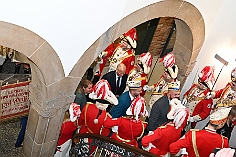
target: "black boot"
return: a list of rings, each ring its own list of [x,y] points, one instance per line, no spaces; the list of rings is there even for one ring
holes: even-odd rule
[[[91,81],[93,76],[93,68],[89,67],[87,71],[88,72],[87,75],[87,79]]]
[[[2,71],[3,65],[0,65],[0,73],[2,73]]]
[[[22,64],[15,64],[15,70],[14,74],[19,74],[20,69],[21,65]]]

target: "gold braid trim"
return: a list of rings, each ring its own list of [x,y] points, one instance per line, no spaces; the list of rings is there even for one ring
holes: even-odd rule
[[[194,152],[196,157],[200,157],[199,154],[196,143],[196,131],[194,130],[192,130],[192,141]]]
[[[222,135],[221,134],[222,142],[222,148],[224,148],[224,139]]]
[[[85,111],[85,125],[90,133],[93,133],[91,129],[89,128],[87,124],[87,119],[86,121],[87,117],[86,114],[87,116],[87,111],[89,104],[86,104],[85,108],[86,106]]]
[[[136,140],[138,140],[143,136],[145,128],[144,129],[144,125],[142,121],[141,120],[142,128],[142,132],[140,136],[136,138],[138,139]]]
[[[128,140],[121,138],[116,132],[116,137],[120,140],[124,142],[132,142],[132,140]]]

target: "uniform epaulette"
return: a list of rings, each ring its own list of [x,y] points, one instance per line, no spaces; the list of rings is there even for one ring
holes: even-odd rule
[[[190,131],[199,131],[201,129],[190,129]]]
[[[167,127],[165,124],[164,126],[161,126],[158,128],[162,129]]]
[[[122,118],[129,119],[130,119],[130,116],[122,116]]]
[[[222,137],[227,139],[229,138],[223,135],[221,135]]]
[[[113,117],[109,114],[111,113],[107,113],[108,117],[112,118]]]
[[[174,126],[174,123],[168,123],[165,125]]]

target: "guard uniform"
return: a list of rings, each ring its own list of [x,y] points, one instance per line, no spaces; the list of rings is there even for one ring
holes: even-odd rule
[[[106,64],[108,58],[109,60],[109,67],[108,72],[116,70],[118,64],[123,63],[126,65],[126,74],[129,74],[130,70],[133,68],[135,60],[135,53],[134,48],[136,48],[137,44],[136,40],[138,39],[137,32],[135,28],[131,28],[131,29],[120,37],[121,40],[126,42],[127,43],[129,47],[125,47],[127,48],[123,49],[122,43],[115,44],[114,42],[109,45],[102,53],[99,57],[98,63],[95,67],[94,74],[95,75],[100,77],[102,73],[104,67]],[[102,54],[105,53],[104,55]]]
[[[121,118],[107,119],[104,123],[104,127],[110,128],[114,126],[118,126],[118,132],[112,134],[111,138],[121,142],[124,143],[137,147],[138,147],[138,145],[137,140],[142,137],[142,136],[147,125],[147,123],[140,120],[136,120],[132,118],[124,117],[119,117]]]
[[[206,119],[210,114],[212,108],[213,102],[213,100],[211,99],[207,99],[207,94],[213,87],[215,82],[214,73],[214,67],[212,66],[205,66],[198,75],[198,83],[193,84],[189,90],[184,94],[184,98],[182,102],[190,111],[190,120],[188,121],[192,122],[192,124],[191,128],[193,128],[196,126],[196,122]],[[189,127],[188,127],[184,130],[188,131],[189,129]]]
[[[215,97],[213,98],[219,98],[216,103],[216,108],[223,107],[229,107],[235,105],[236,105],[236,92],[231,89],[231,83],[228,83],[224,88],[219,90],[215,92]]]
[[[169,145],[174,142],[178,140],[180,137],[181,133],[183,129],[184,128],[180,128],[176,129],[172,121],[164,126],[162,126],[158,128],[152,133],[143,137],[142,140],[142,145],[143,147],[147,147],[149,144],[151,142],[153,146],[152,147],[149,151],[150,152],[157,155],[162,156],[163,156],[169,152]]]
[[[108,136],[108,135],[110,131],[108,128],[104,128],[103,124],[105,120],[110,119],[111,119],[111,117],[105,110],[101,110],[97,108],[95,104],[89,103],[87,103],[83,109],[80,115],[79,122],[78,120],[78,125],[81,126],[79,133],[91,133],[101,135]],[[94,123],[94,119],[98,119],[98,123],[96,124]],[[99,117],[98,118],[96,117],[99,113]]]
[[[197,84],[193,84],[191,88],[184,94],[184,97],[186,97],[188,101],[188,102],[186,105],[190,112],[190,116],[194,118],[195,123],[192,123],[192,127],[195,127],[197,121],[200,121],[206,119],[209,115],[211,111],[212,107],[213,101],[212,99],[205,99],[206,97],[206,95],[209,91],[209,89],[199,89],[198,85]]]
[[[108,72],[116,70],[118,64],[123,63],[126,65],[126,73],[127,75],[132,68],[133,68],[135,60],[135,53],[133,49],[124,50],[122,49],[122,45],[120,43],[115,46],[114,43],[111,44],[103,51],[107,52],[107,55],[101,58],[102,60],[100,65],[99,63],[99,71],[96,72],[99,74],[101,74],[104,67],[105,67],[107,59],[109,59],[109,68]]]
[[[170,153],[173,154],[177,154],[182,148],[186,148],[186,149],[188,153],[187,157],[207,157],[212,153],[213,149],[218,148],[227,148],[229,147],[228,140],[227,138],[222,136],[222,135],[217,134],[216,131],[208,128],[205,128],[205,130],[201,130],[193,129],[188,132],[182,138],[175,142],[170,145]]]
[[[217,133],[216,131],[217,127],[218,129],[222,127],[226,122],[228,118],[228,115],[231,109],[232,108],[223,108],[225,109],[218,110],[214,112],[210,115],[210,118],[209,123],[207,127],[205,127],[205,130],[201,130],[195,129],[191,130],[185,134],[182,138],[175,142],[170,145],[170,153],[173,154],[177,154],[181,149],[186,148],[187,153],[189,157],[208,157],[215,148],[228,148],[229,146],[228,139],[225,137]]]
[[[169,120],[174,120],[164,125],[159,127],[155,130],[142,138],[142,143],[143,149],[157,155],[162,156],[168,156],[169,148],[170,144],[178,140],[180,137],[184,127],[186,126],[188,118],[189,118],[189,111],[181,103],[178,99],[172,99],[170,102],[171,108],[170,106],[170,111],[168,112],[167,117]]]

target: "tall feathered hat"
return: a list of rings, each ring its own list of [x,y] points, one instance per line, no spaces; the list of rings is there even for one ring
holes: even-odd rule
[[[136,42],[138,39],[137,32],[135,28],[131,28],[128,32],[125,33],[121,36],[120,37],[121,39],[127,42],[134,48],[138,47],[137,46],[137,42]]]
[[[139,66],[140,66],[142,67],[145,74],[148,74],[152,65],[152,62],[153,58],[151,54],[152,53],[147,52],[146,53],[142,53],[137,59]]]
[[[107,81],[107,80],[102,79],[96,83],[92,89],[90,94],[89,95],[90,98],[92,99],[99,100],[103,100],[107,101],[112,104],[117,105],[118,103],[118,101],[115,95],[112,93],[111,88],[108,82]]]
[[[181,128],[179,127],[184,128],[187,123],[187,122],[189,118],[189,111],[186,107],[181,104],[181,101],[175,98],[170,101],[170,110],[167,115],[168,120],[169,119],[173,119],[173,123],[174,123],[176,129]]]
[[[146,117],[148,114],[147,110],[146,109],[146,102],[144,98],[140,96],[139,96],[135,98],[134,98],[131,103],[130,107],[127,109],[126,113],[127,115],[131,115],[135,116],[135,119],[138,120],[138,116],[142,116]]]
[[[199,79],[198,81],[205,85],[207,88],[212,89],[213,85],[215,81],[214,74],[214,66],[205,66],[199,74],[198,77],[199,75]]]
[[[175,65],[175,57],[173,53],[168,53],[167,55],[162,58],[159,62],[163,62],[163,64],[165,72],[167,72],[171,78],[176,79],[178,74],[178,67],[179,66]]]
[[[216,125],[218,125],[226,122],[230,111],[231,109],[231,107],[227,107],[229,108],[224,108],[217,110],[211,114],[210,115],[210,123]]]
[[[231,81],[236,82],[236,66],[231,72]]]
[[[163,57],[159,62],[163,62],[163,66],[166,68],[171,67],[175,65],[175,57],[173,53],[169,53]]]
[[[77,118],[79,118],[81,113],[80,106],[80,105],[76,103],[72,103],[70,106],[69,111],[70,115],[70,119],[73,123]]]

